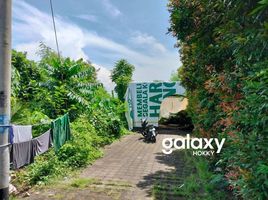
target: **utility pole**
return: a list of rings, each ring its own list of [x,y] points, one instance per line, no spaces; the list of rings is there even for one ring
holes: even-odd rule
[[[11,12],[12,0],[0,0],[0,200],[9,200],[9,177],[10,159],[9,154],[8,135],[10,120],[10,106],[11,84]]]

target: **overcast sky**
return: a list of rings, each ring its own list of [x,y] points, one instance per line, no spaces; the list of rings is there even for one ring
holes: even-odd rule
[[[131,1],[121,0],[53,0],[56,19],[56,24],[58,33],[59,47],[63,56],[68,56],[74,59],[83,58],[91,61],[96,67],[100,68],[98,76],[109,91],[113,86],[109,78],[111,70],[117,60],[124,58],[136,67],[133,79],[136,81],[169,80],[171,72],[176,70],[180,65],[178,49],[174,48],[175,40],[172,36],[166,34],[169,26],[169,15],[166,5],[168,0],[135,0]],[[36,53],[39,43],[43,42],[55,50],[55,41],[49,5],[49,0],[13,0],[13,48],[22,51],[27,51],[29,59],[39,60]]]

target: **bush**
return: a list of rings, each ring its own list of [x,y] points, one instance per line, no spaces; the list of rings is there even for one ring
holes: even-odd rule
[[[83,146],[78,146],[74,144],[70,143],[67,143],[59,150],[58,155],[57,155],[60,161],[64,162],[67,166],[72,167],[83,167],[87,165],[89,161],[89,156],[92,152],[93,153],[89,147],[87,146],[81,147]]]
[[[268,131],[267,128],[268,120],[267,115],[268,107],[267,103],[268,95],[268,86],[267,82],[268,78],[268,71],[267,69],[248,79],[243,90],[245,94],[245,98],[240,103],[241,109],[233,113],[234,124],[225,131],[230,144],[221,157],[229,164],[227,176],[229,177],[231,185],[233,185],[235,192],[242,195],[245,199],[268,199],[268,147],[267,149],[268,139],[267,135]]]
[[[263,200],[268,198],[267,157],[268,153],[267,146],[268,120],[267,116],[268,82],[267,68],[268,62],[268,25],[267,1],[254,1],[250,0],[238,1],[229,0],[223,1],[218,0],[212,1],[207,0],[203,1],[197,0],[190,1],[186,0],[170,0],[169,8],[171,21],[171,26],[170,30],[178,40],[178,46],[180,46],[181,58],[183,65],[179,71],[180,78],[187,91],[187,96],[189,100],[189,110],[195,129],[195,133],[204,137],[226,137],[226,144],[220,157],[215,157],[214,163],[222,159],[223,172],[228,178],[230,186],[237,195],[246,199],[253,199]]]
[[[125,109],[125,105],[118,100],[119,99],[111,98],[108,94],[108,93],[100,88],[96,93],[96,98],[94,103],[90,109],[91,111],[88,115],[90,122],[94,127],[97,133],[107,139],[107,143],[111,142],[115,139],[120,137],[124,132],[124,125],[126,124],[126,120],[124,115]]]
[[[104,139],[96,134],[95,128],[91,125],[90,125],[89,121],[86,116],[79,117],[76,121],[71,124],[72,135],[72,139],[62,147],[59,151],[57,155],[60,161],[64,162],[67,166],[74,168],[84,167],[85,166],[101,156],[102,154],[99,148],[105,144],[103,141]]]
[[[23,170],[17,172],[17,179],[15,179],[15,182],[22,182],[26,185],[45,184],[52,180],[52,179],[58,177],[56,176],[64,175],[65,173],[68,169],[62,165],[62,164],[58,159],[53,150],[51,150],[45,154],[41,156],[36,157],[34,163],[28,166]]]
[[[205,199],[209,200],[230,199],[232,198],[228,198],[228,193],[226,192],[226,188],[228,185],[227,179],[222,175],[218,173],[212,173],[210,170],[210,165],[207,160],[200,157],[193,157],[189,150],[186,154],[186,166],[191,169],[192,173],[191,173],[185,178],[183,187],[176,190],[177,194],[185,197],[188,199]]]

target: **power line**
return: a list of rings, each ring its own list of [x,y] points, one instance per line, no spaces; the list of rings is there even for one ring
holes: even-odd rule
[[[52,0],[50,0],[50,4],[51,14],[53,22],[54,31],[56,44],[58,55],[59,59],[60,58],[60,54],[58,41],[56,28],[55,21],[54,13],[53,8]]]

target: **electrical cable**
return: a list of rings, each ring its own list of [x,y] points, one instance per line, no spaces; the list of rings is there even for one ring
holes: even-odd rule
[[[50,0],[50,4],[51,14],[53,22],[54,31],[56,44],[58,54],[59,60],[60,58],[60,54],[58,41],[56,27],[55,22],[54,11],[53,7],[52,0]]]

